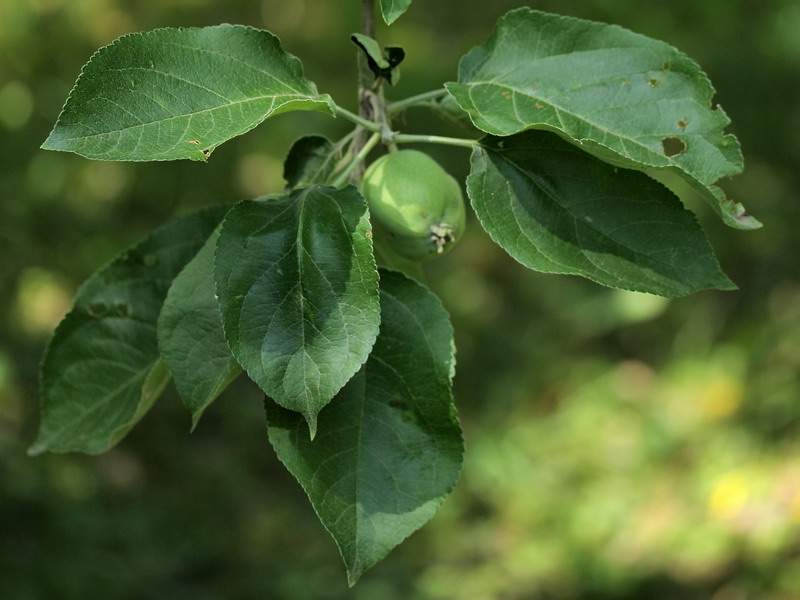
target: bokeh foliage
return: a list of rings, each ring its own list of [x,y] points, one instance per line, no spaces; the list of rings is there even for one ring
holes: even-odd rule
[[[727,194],[746,205],[766,226],[755,232],[730,231],[678,182],[670,182],[700,218],[739,292],[705,292],[673,301],[610,290],[573,278],[527,272],[490,243],[473,221],[460,247],[427,269],[429,280],[453,315],[458,351],[456,392],[468,445],[461,483],[437,517],[348,592],[335,551],[300,489],[278,462],[267,442],[260,394],[239,381],[209,411],[191,436],[189,416],[171,391],[120,446],[100,457],[69,455],[25,456],[38,422],[36,377],[43,345],[81,280],[155,226],[192,208],[280,191],[283,156],[295,138],[316,131],[336,138],[348,125],[314,113],[284,114],[219,149],[207,165],[187,162],[149,164],[103,163],[39,149],[82,65],[98,47],[125,33],[165,26],[240,23],[270,29],[304,62],[306,75],[348,108],[355,109],[355,49],[347,38],[360,22],[356,0],[230,0],[5,0],[0,3],[0,427],[0,597],[16,600],[55,598],[458,598],[692,598],[781,600],[800,597],[800,242],[797,237],[800,148],[800,11],[795,0],[618,1],[536,2],[534,8],[616,23],[667,42],[690,54],[709,74],[745,152],[745,174],[724,183]],[[495,19],[519,2],[416,1],[380,40],[405,47],[408,56],[394,98],[424,92],[455,78],[458,57],[485,39]],[[403,130],[460,135],[458,127],[416,110]],[[465,150],[425,148],[460,179],[468,172]]]

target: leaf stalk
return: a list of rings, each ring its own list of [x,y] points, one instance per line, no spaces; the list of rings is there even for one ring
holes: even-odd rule
[[[381,129],[381,125],[370,120],[368,120],[346,109],[337,105],[336,108],[336,115],[343,117],[360,126],[372,132],[379,132]]]
[[[462,138],[456,138],[443,136],[429,135],[407,134],[397,134],[393,136],[393,142],[398,144],[407,143],[432,143],[471,148],[473,148],[479,145],[479,141],[474,139]]]
[[[388,104],[386,111],[389,115],[395,114],[413,106],[422,105],[447,95],[447,91],[444,87],[413,96]]]
[[[381,139],[381,133],[376,130],[356,155],[350,164],[337,178],[332,185],[337,188],[344,186],[348,182],[356,168],[362,163],[369,153],[377,144]]]

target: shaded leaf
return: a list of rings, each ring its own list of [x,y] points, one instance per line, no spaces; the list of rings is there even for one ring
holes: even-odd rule
[[[164,298],[173,279],[200,248],[226,211],[225,206],[201,211],[177,220],[157,230],[88,279],[78,291],[74,307],[57,328],[46,350],[41,369],[42,416],[38,436],[29,453],[78,451],[99,454],[111,447],[143,416],[165,385],[168,375],[159,358],[156,335],[156,323]]]
[[[380,4],[381,12],[385,22],[390,25],[398,18],[407,11],[411,4],[411,0],[380,0]]]
[[[448,94],[428,104],[438,116],[450,122],[460,126],[473,132],[476,131],[468,113],[464,111],[451,95]]]
[[[399,71],[398,67],[405,57],[405,52],[401,47],[395,46],[389,46],[382,50],[376,40],[363,34],[357,33],[351,35],[351,40],[362,50],[367,61],[367,66],[375,79],[383,78],[391,85],[396,84],[399,79]]]
[[[462,460],[463,444],[451,393],[454,359],[453,336],[449,318],[438,299],[423,286],[396,272],[381,270],[381,330],[367,363],[320,415],[317,437],[311,442],[302,418],[266,400],[269,438],[279,457],[305,489],[322,523],[336,540],[347,568],[351,586],[362,574],[434,515],[455,484]]]
[[[318,94],[315,85],[304,77],[300,61],[283,50],[277,37],[266,31],[236,25],[222,25],[213,27],[177,29],[170,28],[126,35],[96,52],[84,68],[52,132],[41,147],[51,150],[70,151],[93,159],[138,161],[183,159],[206,160],[216,146],[251,129],[270,116],[292,110],[314,110],[334,113],[334,105],[329,96]]]
[[[695,218],[668,189],[639,171],[618,168],[594,158],[550,132],[530,131],[505,138],[488,137],[473,151],[471,173],[467,181],[467,190],[478,218],[491,237],[512,256],[526,266],[542,272],[580,275],[607,286],[673,297],[686,295],[704,288],[731,289],[736,288],[722,272],[707,240]]]
[[[380,70],[389,69],[390,63],[376,40],[366,35],[358,33],[351,34],[351,40],[363,51],[370,61],[370,67],[374,66],[379,71],[373,73],[377,76],[380,76]]]
[[[308,135],[300,138],[294,142],[285,160],[283,176],[287,183],[287,190],[302,187],[315,183],[324,183],[332,173],[337,164],[339,158],[339,153],[330,140],[323,136],[315,135]]]
[[[377,271],[372,252],[371,233],[365,200],[354,187],[342,189],[314,186],[294,191],[289,195],[239,203],[226,216],[217,244],[214,273],[226,339],[237,360],[269,396],[284,407],[301,412],[309,423],[312,437],[316,428],[316,415],[355,373],[365,361],[377,335],[380,320]]]
[[[401,272],[418,281],[424,281],[425,277],[424,270],[420,262],[414,261],[399,255],[387,244],[385,236],[378,236],[373,239],[373,249],[375,258],[378,266]]]
[[[196,426],[204,410],[228,385],[241,372],[241,368],[232,355],[224,337],[212,274],[214,253],[219,231],[218,227],[194,258],[189,262],[173,281],[165,300],[158,321],[158,344],[161,355],[171,373],[184,404],[192,413],[192,428]]]
[[[522,8],[501,17],[493,34],[483,46],[473,48],[460,62],[458,82],[446,84],[449,91],[479,129],[494,135],[509,135],[531,128],[551,130],[605,161],[622,167],[667,169],[683,177],[700,192],[728,225],[749,230],[761,225],[713,185],[720,178],[740,173],[744,166],[737,138],[723,131],[730,121],[722,108],[712,106],[714,91],[707,77],[693,60],[667,44],[614,26]]]
[[[384,47],[385,56],[391,68],[394,69],[400,65],[405,58],[405,51],[402,47],[393,45]],[[396,77],[389,82],[392,83],[396,83],[398,77]]]

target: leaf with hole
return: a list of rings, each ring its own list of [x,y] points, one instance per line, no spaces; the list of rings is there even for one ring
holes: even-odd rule
[[[486,44],[472,49],[460,62],[458,82],[447,83],[447,89],[480,130],[502,137],[533,128],[553,131],[606,162],[627,168],[668,170],[681,176],[701,194],[728,225],[745,229],[760,227],[758,221],[746,215],[743,207],[726,198],[714,182],[742,171],[743,161],[738,141],[733,135],[723,133],[730,120],[720,106],[713,106],[714,89],[695,61],[667,44],[616,26],[521,8],[503,16]]]
[[[283,407],[303,413],[314,436],[317,414],[358,370],[366,359],[377,335],[380,321],[377,271],[372,251],[371,232],[365,200],[353,186],[341,190],[320,186],[295,190],[287,195],[238,203],[226,216],[217,244],[214,273],[225,335],[234,356],[266,394]]]
[[[88,279],[78,291],[73,308],[59,325],[46,350],[41,371],[42,418],[37,438],[29,453],[78,451],[94,454],[104,452],[121,439],[143,415],[160,393],[168,379],[168,373],[159,358],[156,331],[158,315],[171,282],[202,246],[225,213],[226,207],[201,211],[179,219],[157,230]]]
[[[606,286],[673,297],[686,295],[705,288],[736,289],[723,273],[703,232],[693,215],[684,208],[672,192],[640,171],[618,168],[585,154],[553,133],[540,131],[529,131],[504,138],[486,137],[473,152],[467,190],[476,214],[489,235],[512,256],[527,267],[543,272],[581,275]]]
[[[439,300],[420,284],[396,272],[381,270],[381,330],[367,363],[320,414],[317,437],[310,441],[302,417],[266,401],[269,438],[279,457],[305,489],[321,521],[335,539],[347,567],[351,586],[368,569],[433,516],[457,480],[464,447],[451,392],[454,361],[453,334],[449,319]]]
[[[328,95],[320,95],[313,83],[305,78],[299,60],[283,50],[277,37],[266,31],[235,25],[221,25],[213,27],[176,29],[168,28],[123,36],[97,52],[85,66],[52,132],[41,147],[51,150],[69,151],[94,159],[140,161],[185,159],[206,160],[218,145],[253,128],[268,117],[292,110],[312,110],[334,113],[334,103]]]

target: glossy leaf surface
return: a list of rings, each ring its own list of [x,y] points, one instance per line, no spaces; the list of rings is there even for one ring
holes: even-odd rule
[[[266,31],[235,25],[221,25],[213,27],[177,29],[168,28],[123,36],[97,52],[85,66],[52,132],[42,147],[51,150],[69,151],[94,159],[140,161],[185,159],[205,160],[218,145],[253,128],[269,116],[292,110],[315,110],[333,113],[334,105],[329,96],[318,94],[315,85],[304,77],[300,61],[283,50],[277,37]]]
[[[351,586],[370,567],[432,517],[455,484],[461,465],[463,442],[450,391],[455,359],[450,319],[437,298],[424,287],[399,273],[381,270],[381,331],[368,362],[319,416],[318,436],[311,442],[303,418],[267,400],[269,438],[278,455],[306,491],[320,519],[337,542],[346,565]]]
[[[731,122],[721,107],[713,105],[714,88],[695,62],[668,44],[610,25],[521,8],[503,16],[486,44],[472,49],[460,62],[458,82],[446,84],[448,90],[481,131],[504,137],[531,128],[551,130],[603,160],[619,166],[641,169],[666,169],[683,177],[704,197],[729,226],[747,229],[759,227],[758,221],[746,215],[743,207],[727,199],[714,182],[742,171],[743,161],[738,140],[723,130]]]
[[[217,245],[214,273],[226,339],[238,361],[267,394],[282,406],[303,413],[314,435],[317,414],[364,363],[377,335],[380,320],[377,271],[372,251],[371,232],[365,201],[354,187],[338,189],[319,186],[295,190],[289,195],[239,203],[226,216]]]
[[[682,296],[706,288],[732,289],[736,288],[722,272],[707,240],[695,218],[668,189],[641,172],[615,167],[585,154],[553,133],[538,131],[530,131],[505,138],[488,137],[474,150],[467,190],[477,216],[491,237],[519,262],[537,271],[580,275],[607,286],[668,296]]]

